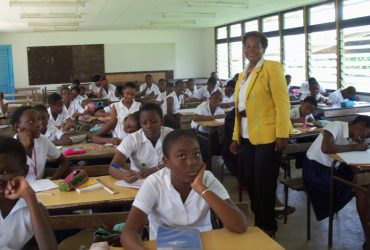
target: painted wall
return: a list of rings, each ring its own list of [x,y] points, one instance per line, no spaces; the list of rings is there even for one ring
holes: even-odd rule
[[[104,44],[111,47],[121,47],[127,45],[127,47],[137,44],[145,44],[146,49],[151,44],[160,46],[163,45],[173,44],[175,46],[168,46],[170,49],[174,47],[174,56],[173,69],[175,74],[175,78],[202,77],[207,77],[215,69],[214,28],[207,29],[171,30],[142,30],[108,31],[70,32],[34,33],[9,33],[0,35],[0,44],[8,44],[12,45],[13,57],[15,88],[29,87],[28,74],[27,47],[36,46],[69,45],[96,44]],[[163,70],[169,70],[169,62],[163,62]],[[115,69],[121,64],[113,65],[110,61],[109,68]],[[145,54],[141,54],[137,58],[145,58]],[[51,89],[55,88],[55,85],[47,85]],[[136,71],[141,71],[145,69],[141,68]],[[121,72],[127,71],[123,68]],[[153,70],[148,67],[146,70]],[[156,59],[156,63],[161,61]],[[143,53],[147,50],[143,50]]]

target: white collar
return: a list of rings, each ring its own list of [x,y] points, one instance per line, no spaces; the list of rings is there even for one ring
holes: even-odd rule
[[[258,68],[262,67],[262,66],[264,62],[264,56],[262,56],[260,60],[259,60],[254,68]],[[250,64],[249,62],[248,64],[244,70],[243,72],[246,76],[248,68]]]

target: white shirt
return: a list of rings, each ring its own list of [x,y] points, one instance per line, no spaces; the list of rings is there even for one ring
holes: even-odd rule
[[[225,95],[223,97],[222,103],[230,103],[234,102],[234,94],[233,94],[229,97]]]
[[[63,105],[63,113],[67,113],[68,118],[69,117],[71,117],[76,113],[81,113],[81,114],[85,111],[82,107],[82,106],[77,103],[72,101],[67,109],[66,105]]]
[[[350,140],[349,135],[349,126],[348,122],[334,121],[324,127],[323,130],[330,132],[332,135],[334,140],[333,144],[344,145],[352,144],[352,140]],[[314,160],[325,166],[331,167],[333,159],[327,154],[323,153],[321,149],[323,138],[323,133],[321,133],[312,144],[307,152],[307,159]]]
[[[340,105],[344,100],[343,96],[340,89],[339,89],[335,91],[329,95],[328,99],[329,103],[333,104],[334,105]]]
[[[185,89],[185,93],[184,94],[188,96],[190,98],[194,97],[195,98],[196,98],[198,89],[194,87],[194,91],[193,92],[188,88]]]
[[[25,244],[33,237],[33,230],[32,226],[31,217],[25,201],[21,198],[20,198],[10,212],[6,218],[3,218],[0,212],[0,249],[22,249]]]
[[[43,178],[45,166],[47,158],[55,160],[60,157],[61,153],[52,142],[48,140],[45,136],[41,134],[39,138],[34,138],[34,147],[32,153],[32,157],[27,156],[27,162],[29,169],[26,179],[29,182],[34,180]],[[13,137],[17,139],[17,134]]]
[[[297,107],[293,107],[290,111],[290,119],[297,119],[301,117],[299,109],[300,106],[295,106]],[[314,116],[311,114],[307,115],[306,114],[305,119],[306,121],[310,120],[314,121]]]
[[[210,110],[209,101],[206,101],[197,106],[197,107],[194,112],[194,114],[206,116],[212,116],[221,114],[225,114],[224,110],[220,107],[217,107],[213,115]],[[191,127],[195,129],[197,129],[197,127],[200,132],[206,133],[210,133],[208,132],[212,129],[209,127],[203,126],[199,126],[196,122],[194,121],[191,122]]]
[[[116,102],[120,100],[119,97],[115,96],[115,92],[109,92],[107,96],[104,97],[106,98],[112,102]]]
[[[114,103],[112,103],[108,106],[104,107],[104,109],[102,109],[106,112],[104,113],[111,113],[113,108]]]
[[[154,96],[156,96],[160,95],[161,92],[160,91],[158,87],[155,83],[152,83],[151,87],[147,89],[144,95],[144,97],[147,96],[153,92],[154,92]],[[139,92],[141,92],[146,88],[147,84],[145,83],[141,84],[140,87]]]
[[[73,100],[73,101],[77,106],[77,104],[81,106],[82,106],[82,102],[85,100],[84,97],[80,96],[82,95],[77,95]]]
[[[117,123],[115,128],[113,132],[113,137],[116,137],[122,139],[127,136],[127,134],[124,130],[124,121],[125,117],[139,110],[141,103],[135,101],[134,100],[129,109],[125,105],[123,105],[123,99],[121,99],[121,101],[114,103],[113,104],[117,112]]]
[[[116,86],[112,84],[108,84],[108,91],[105,90],[105,88],[103,88],[102,93],[102,98],[107,98],[108,94],[115,96],[114,95],[114,91],[115,93]],[[97,95],[102,87],[100,84],[99,88],[96,84],[97,83],[91,83],[89,86],[89,90],[93,92],[96,96]],[[110,94],[111,93],[113,94]]]
[[[173,129],[166,127],[162,126],[159,138],[154,148],[152,143],[145,135],[142,129],[129,135],[123,139],[121,143],[117,148],[118,152],[119,151],[127,157],[130,158],[131,164],[131,169],[137,171],[141,171],[141,169],[155,167],[162,163],[163,154],[162,149],[162,144],[164,139],[167,135]]]
[[[206,86],[199,88],[198,91],[193,93],[193,97],[199,99],[203,99],[201,98],[206,97],[206,98],[208,101],[212,93],[217,92],[215,91],[220,91],[220,88],[216,86],[210,94],[208,90],[207,91],[207,86]]]
[[[147,177],[143,184],[139,190],[133,203],[133,205],[148,215],[149,224],[150,240],[156,239],[157,235],[157,228],[161,225],[178,228],[196,229],[202,232],[212,230],[212,227],[210,217],[210,208],[206,201],[197,193],[192,188],[184,204],[177,190],[173,186],[171,180],[171,170],[167,168],[163,168],[163,169]],[[230,198],[225,188],[210,171],[205,171],[203,181],[206,186],[213,192],[219,196],[222,200],[226,200]]]
[[[309,86],[308,81],[306,81],[302,83],[300,87],[300,92],[302,98],[303,95],[303,99],[308,96],[310,95]],[[318,91],[322,94],[325,94],[326,93],[326,89],[323,86],[319,85],[320,86],[320,90]]]
[[[184,95],[177,96],[176,92],[174,90],[172,93],[167,96],[163,104],[163,116],[167,114],[167,99],[170,97],[172,97],[173,101],[172,110],[173,110],[173,114],[176,114],[181,107],[181,104],[184,103]]]
[[[90,84],[89,87],[90,92],[93,92],[95,94],[99,92],[100,86],[97,86],[95,82],[94,82]]]
[[[240,112],[246,110],[246,96],[248,87],[253,75],[255,70],[254,69],[262,67],[264,62],[264,57],[262,57],[258,62],[248,77],[248,78],[242,80],[238,95],[238,112]],[[240,133],[242,138],[247,139],[249,138],[248,132],[247,117],[241,117],[241,128]],[[245,77],[247,76],[247,69],[248,71],[249,64],[248,64],[244,71]]]
[[[58,114],[57,118],[54,121],[53,115],[52,115],[50,107],[48,109],[49,119],[48,123],[57,127],[58,128],[62,128],[63,126],[64,121],[71,117],[69,116],[67,111],[63,107],[63,109],[62,113]]]
[[[46,130],[45,137],[46,137],[52,142],[58,140],[62,137],[63,133],[62,131],[53,125],[48,123],[47,128],[47,132]]]

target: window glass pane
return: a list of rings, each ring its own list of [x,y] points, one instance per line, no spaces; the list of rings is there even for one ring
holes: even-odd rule
[[[348,28],[343,29],[343,42],[344,42],[342,62],[342,88],[350,85],[355,87],[357,91],[362,92],[370,92],[370,26],[362,26],[358,27]]]
[[[268,46],[265,52],[265,59],[272,60],[280,62],[280,38],[278,37],[268,37]]]
[[[283,17],[284,23],[284,27],[283,28],[285,29],[298,27],[302,27],[303,25],[303,10],[299,10],[297,11],[286,13],[284,13]]]
[[[217,44],[216,52],[217,62],[217,73],[220,79],[227,79],[228,77],[228,47],[227,43],[223,43],[221,44]]]
[[[231,25],[230,28],[230,37],[240,37],[241,35],[241,24],[233,24],[235,25]]]
[[[336,59],[337,61],[336,48],[336,30],[328,30],[330,31],[316,32],[310,33],[309,36],[310,47],[309,54],[309,68],[310,72],[309,76],[314,77],[318,80],[321,85],[327,89],[337,89],[337,66]]]
[[[299,34],[297,35],[291,35],[283,37],[284,41],[284,62],[285,74],[288,74],[292,76],[291,86],[296,86],[300,87],[302,83],[306,80],[305,71],[305,56],[306,58],[305,49],[305,38],[304,34]]]
[[[227,38],[227,27],[225,26],[226,27],[217,28],[217,39],[222,39]]]
[[[310,15],[309,24],[312,25],[326,23],[331,22],[335,22],[335,7],[334,3],[330,3],[330,4],[321,5],[316,7],[313,7],[309,9],[309,17]]]
[[[343,18],[344,20],[354,18],[366,16],[370,16],[370,11],[369,13],[370,5],[370,1],[368,0],[344,0],[343,3]]]
[[[276,15],[274,16],[272,16],[264,18],[262,22],[263,26],[262,25],[263,32],[274,31],[278,30],[279,28],[278,16]]]
[[[244,24],[244,31],[247,32],[254,31],[258,31],[258,20],[254,20],[246,22]]]
[[[230,45],[230,66],[231,76],[235,75],[236,73],[240,73],[243,69],[243,57],[242,42],[240,41],[236,42],[231,42]]]

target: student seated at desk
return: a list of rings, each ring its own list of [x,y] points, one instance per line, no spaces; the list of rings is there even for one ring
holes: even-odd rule
[[[222,108],[230,108],[234,106],[235,106],[234,97],[235,87],[236,83],[234,80],[230,80],[227,84],[225,88],[225,94],[223,95],[223,99],[221,105]]]
[[[26,179],[30,181],[43,178],[44,174],[45,164],[47,159],[56,160],[59,166],[57,171],[52,177],[52,179],[57,179],[67,172],[69,163],[62,153],[58,150],[54,144],[41,134],[41,125],[38,111],[28,106],[23,106],[15,110],[11,119],[11,123],[14,129],[18,133],[13,137],[21,142],[25,149],[27,154],[27,162],[29,169]]]
[[[84,101],[85,101],[84,97],[81,96],[80,93],[81,92],[80,87],[75,86],[71,88],[71,91],[72,101],[74,104],[75,105],[81,105],[79,106],[84,107]]]
[[[196,98],[196,94],[198,90],[195,86],[194,81],[194,79],[190,78],[186,83],[186,87],[184,95],[185,100],[187,100],[187,102],[192,101],[198,101],[200,100]]]
[[[117,102],[123,98],[123,87],[122,85],[118,85],[118,87],[117,85],[114,92],[109,92],[108,95],[104,98],[106,98],[112,102]]]
[[[122,140],[121,144],[117,147],[117,151],[112,160],[109,172],[114,178],[126,180],[128,182],[133,182],[140,178],[144,178],[163,167],[162,160],[163,156],[162,149],[162,143],[166,135],[173,129],[162,126],[163,122],[163,118],[162,109],[157,104],[151,103],[146,103],[139,110],[140,123],[141,129],[136,132],[129,135]],[[124,166],[128,158],[130,158],[131,168],[129,169],[120,169],[120,166]]]
[[[0,137],[0,249],[36,249],[36,244],[40,250],[57,250],[57,243],[51,227],[45,207],[38,203],[35,193],[23,176],[27,175],[28,169],[25,150],[20,142],[12,138],[6,137]],[[34,237],[36,242],[30,240]]]
[[[7,113],[8,106],[8,102],[4,97],[4,96],[2,92],[0,92],[0,115],[5,116]]]
[[[221,221],[225,228],[235,233],[244,233],[247,229],[247,219],[232,201],[225,188],[214,176],[211,172],[205,170],[205,165],[202,159],[197,138],[191,131],[181,130],[175,130],[168,134],[163,143],[163,159],[166,167],[148,177],[144,182],[137,194],[129,213],[123,232],[121,234],[121,242],[125,249],[144,249],[139,235],[149,219],[149,228],[150,240],[155,240],[157,237],[157,230],[160,225],[175,228],[182,228],[195,229],[203,232],[212,230],[211,217],[211,209]]]
[[[329,216],[329,198],[331,167],[333,160],[329,154],[333,154],[342,152],[357,151],[364,151],[368,149],[368,144],[364,143],[365,138],[370,138],[370,116],[357,116],[352,123],[337,121],[332,122],[323,128],[324,132],[318,136],[309,149],[307,153],[305,162],[303,168],[303,175],[304,183],[310,197],[317,219],[322,220]],[[345,184],[339,182],[335,182],[334,213],[340,210],[353,198],[353,189],[356,194],[357,200],[357,209],[366,235],[370,237],[370,230],[368,222],[370,218],[367,218],[367,212],[370,208],[366,206],[366,194]],[[351,167],[338,163],[335,175],[364,186],[370,185],[370,173],[355,174],[354,179]]]
[[[317,106],[317,102],[315,98],[311,96],[307,96],[299,106],[293,107],[290,111],[290,118],[292,123],[305,123],[309,122],[310,123],[314,122],[314,116],[311,114],[316,111]]]
[[[180,128],[180,115],[177,113],[180,109],[182,104],[184,104],[184,95],[185,85],[183,81],[178,79],[175,83],[175,87],[173,92],[171,94],[167,95],[166,99],[163,105],[164,125],[168,127],[175,128]]]
[[[48,110],[49,118],[49,122],[52,126],[53,125],[59,129],[61,129],[65,132],[69,131],[72,127],[74,123],[72,119],[68,116],[68,114],[65,109],[64,111],[64,106],[62,98],[59,94],[55,93],[53,93],[48,96],[48,103],[49,107]]]
[[[68,135],[51,124],[49,124],[49,116],[47,108],[43,105],[39,104],[34,106],[34,109],[38,111],[39,113],[39,117],[41,124],[41,134],[45,135],[48,139],[56,145],[67,146],[65,145],[70,145],[73,143],[71,139]]]
[[[123,123],[124,136],[122,132],[122,137],[113,136],[115,135],[115,134],[111,137],[107,137],[106,135],[110,132],[111,132],[114,127],[110,125],[110,123],[105,124],[102,129],[98,131],[93,135],[92,140],[93,143],[102,144],[110,143],[114,145],[119,145],[124,138],[129,134],[133,133],[139,130],[140,128],[139,116],[139,112],[137,110],[135,113],[129,114],[125,117],[123,121],[124,125]]]
[[[310,83],[313,82],[318,82],[314,77],[310,77],[308,80],[301,84],[300,89],[301,98],[303,99],[307,96],[310,95],[309,86]],[[325,88],[324,87],[320,85],[320,89],[319,91],[322,95],[327,96],[327,92]]]
[[[83,98],[85,100],[89,99],[88,98],[88,96],[86,94],[86,90],[84,86],[80,86],[80,94]]]
[[[224,86],[223,80],[222,82],[218,77],[217,73],[216,72],[212,72],[210,76],[212,78],[216,79],[216,87],[219,88],[223,88]]]
[[[356,91],[355,87],[351,86],[350,86],[346,88],[341,90],[342,89],[339,89],[330,94],[328,98],[328,104],[339,106],[341,105],[341,101],[342,102],[346,99],[353,99],[356,95]]]
[[[218,81],[214,78],[212,77],[207,80],[207,86],[205,87],[199,88],[197,92],[194,97],[202,101],[204,101],[208,100],[212,93],[218,91],[219,89],[220,88],[216,87],[216,81]]]
[[[79,118],[85,111],[83,107],[77,102],[72,101],[72,96],[71,91],[68,87],[64,87],[61,89],[61,93],[63,104],[63,112],[67,114],[67,116],[73,120],[75,120]]]
[[[140,87],[139,92],[136,97],[139,98],[145,98],[153,100],[156,100],[157,98],[160,94],[159,88],[158,87],[153,81],[152,75],[149,74],[145,76],[145,83],[141,84]]]
[[[328,97],[326,97],[320,93],[320,87],[319,83],[315,80],[314,82],[313,80],[309,82],[309,89],[310,95],[307,95],[314,97],[318,103],[327,103],[328,99]],[[305,97],[303,94],[300,98],[301,101],[303,101]]]
[[[115,93],[116,86],[112,84],[109,84],[106,78],[106,76],[95,75],[93,78],[94,83],[92,83],[89,85],[89,89],[90,93],[93,97],[102,98],[107,98],[108,100],[108,95],[112,96],[113,95],[114,97],[114,91]]]

